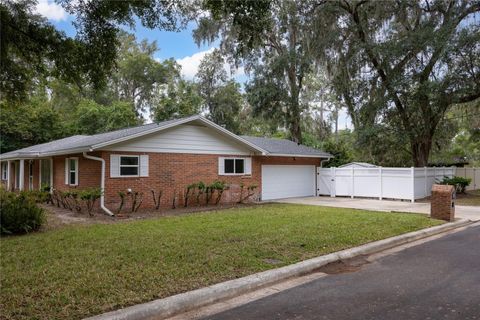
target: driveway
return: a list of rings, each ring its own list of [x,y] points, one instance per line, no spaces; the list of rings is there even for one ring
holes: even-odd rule
[[[396,319],[450,319],[467,320],[480,319],[480,251],[478,247],[480,240],[480,226],[475,226],[440,238],[411,247],[361,266],[360,270],[352,272],[333,274],[217,314],[204,319],[246,319],[250,320],[261,319],[320,319],[345,320],[368,319],[373,320]]]
[[[403,201],[381,200],[338,197],[332,198],[334,197],[319,196],[321,197],[312,197],[292,198],[277,200],[275,202],[324,206],[335,207],[359,209],[379,211],[396,212],[408,212],[415,213],[430,214],[430,204],[417,202]],[[455,216],[458,218],[467,219],[474,221],[480,221],[480,207],[470,206],[456,206]]]

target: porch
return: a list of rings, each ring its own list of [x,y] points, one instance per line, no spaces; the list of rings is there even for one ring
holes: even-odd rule
[[[38,190],[49,190],[53,185],[53,158],[37,158],[33,159],[23,158],[21,159],[17,159],[5,160],[1,162],[1,182],[4,188],[9,191]]]

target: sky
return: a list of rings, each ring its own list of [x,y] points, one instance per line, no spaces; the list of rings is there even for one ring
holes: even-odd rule
[[[126,31],[135,34],[138,40],[148,39],[150,42],[156,41],[160,50],[154,55],[159,61],[173,57],[182,67],[182,75],[187,79],[192,80],[197,72],[200,62],[204,56],[214,50],[218,43],[197,45],[192,38],[192,32],[195,27],[195,23],[190,23],[187,28],[179,32],[170,32],[159,30],[153,30],[145,28],[139,23],[134,30],[127,29]],[[69,15],[63,8],[52,0],[39,0],[35,9],[37,13],[46,17],[56,28],[65,32],[68,36],[75,37],[75,28],[72,24],[74,17]],[[225,67],[239,83],[245,83],[248,79],[242,68],[231,71],[229,66],[226,62]],[[351,124],[346,113],[342,110],[339,117],[339,129],[351,128]]]

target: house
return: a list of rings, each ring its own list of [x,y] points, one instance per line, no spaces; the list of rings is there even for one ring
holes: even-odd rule
[[[363,162],[352,162],[345,164],[338,167],[339,168],[378,168],[378,166],[369,163]]]
[[[78,135],[6,153],[0,155],[2,183],[10,190],[33,190],[45,186],[60,190],[100,187],[104,192],[100,202],[103,210],[108,213],[116,209],[120,200],[118,192],[129,189],[144,193],[142,208],[154,207],[153,197],[149,196],[152,189],[163,193],[162,206],[171,205],[174,195],[181,199],[181,194],[189,184],[200,181],[210,183],[216,180],[224,181],[232,186],[222,197],[222,202],[238,201],[240,185],[257,185],[256,193],[257,199],[266,200],[289,197],[310,196],[316,194],[316,167],[320,166],[322,160],[332,158],[330,154],[286,140],[241,136],[234,134],[199,115],[193,116],[93,135]]]

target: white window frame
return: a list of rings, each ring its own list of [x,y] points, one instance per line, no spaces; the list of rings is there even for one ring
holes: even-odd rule
[[[140,156],[138,155],[119,155],[119,172],[118,170],[119,177],[139,177],[140,175]],[[122,167],[136,167],[137,169],[137,174],[135,175],[122,175],[121,171]],[[121,164],[122,160],[122,158],[137,158],[137,165],[123,165]]]
[[[8,162],[2,162],[1,167],[2,173],[1,177],[3,181],[7,181],[8,179]]]
[[[70,186],[78,186],[79,182],[79,158],[77,157],[68,157],[70,158],[66,158],[66,164],[65,171],[66,175],[65,184],[69,185]],[[75,170],[71,170],[70,165],[70,161],[75,161]],[[71,173],[74,172],[75,174],[75,183],[71,183]]]
[[[248,175],[246,166],[246,162],[247,162],[246,158],[242,157],[224,157],[220,160],[223,161],[223,171],[221,174],[221,175],[230,176],[237,176]],[[233,167],[235,172],[236,170],[236,161],[238,160],[242,160],[243,162],[243,172],[241,173],[233,172],[235,173],[226,173],[225,170],[225,164],[226,160],[233,160],[234,162]]]

